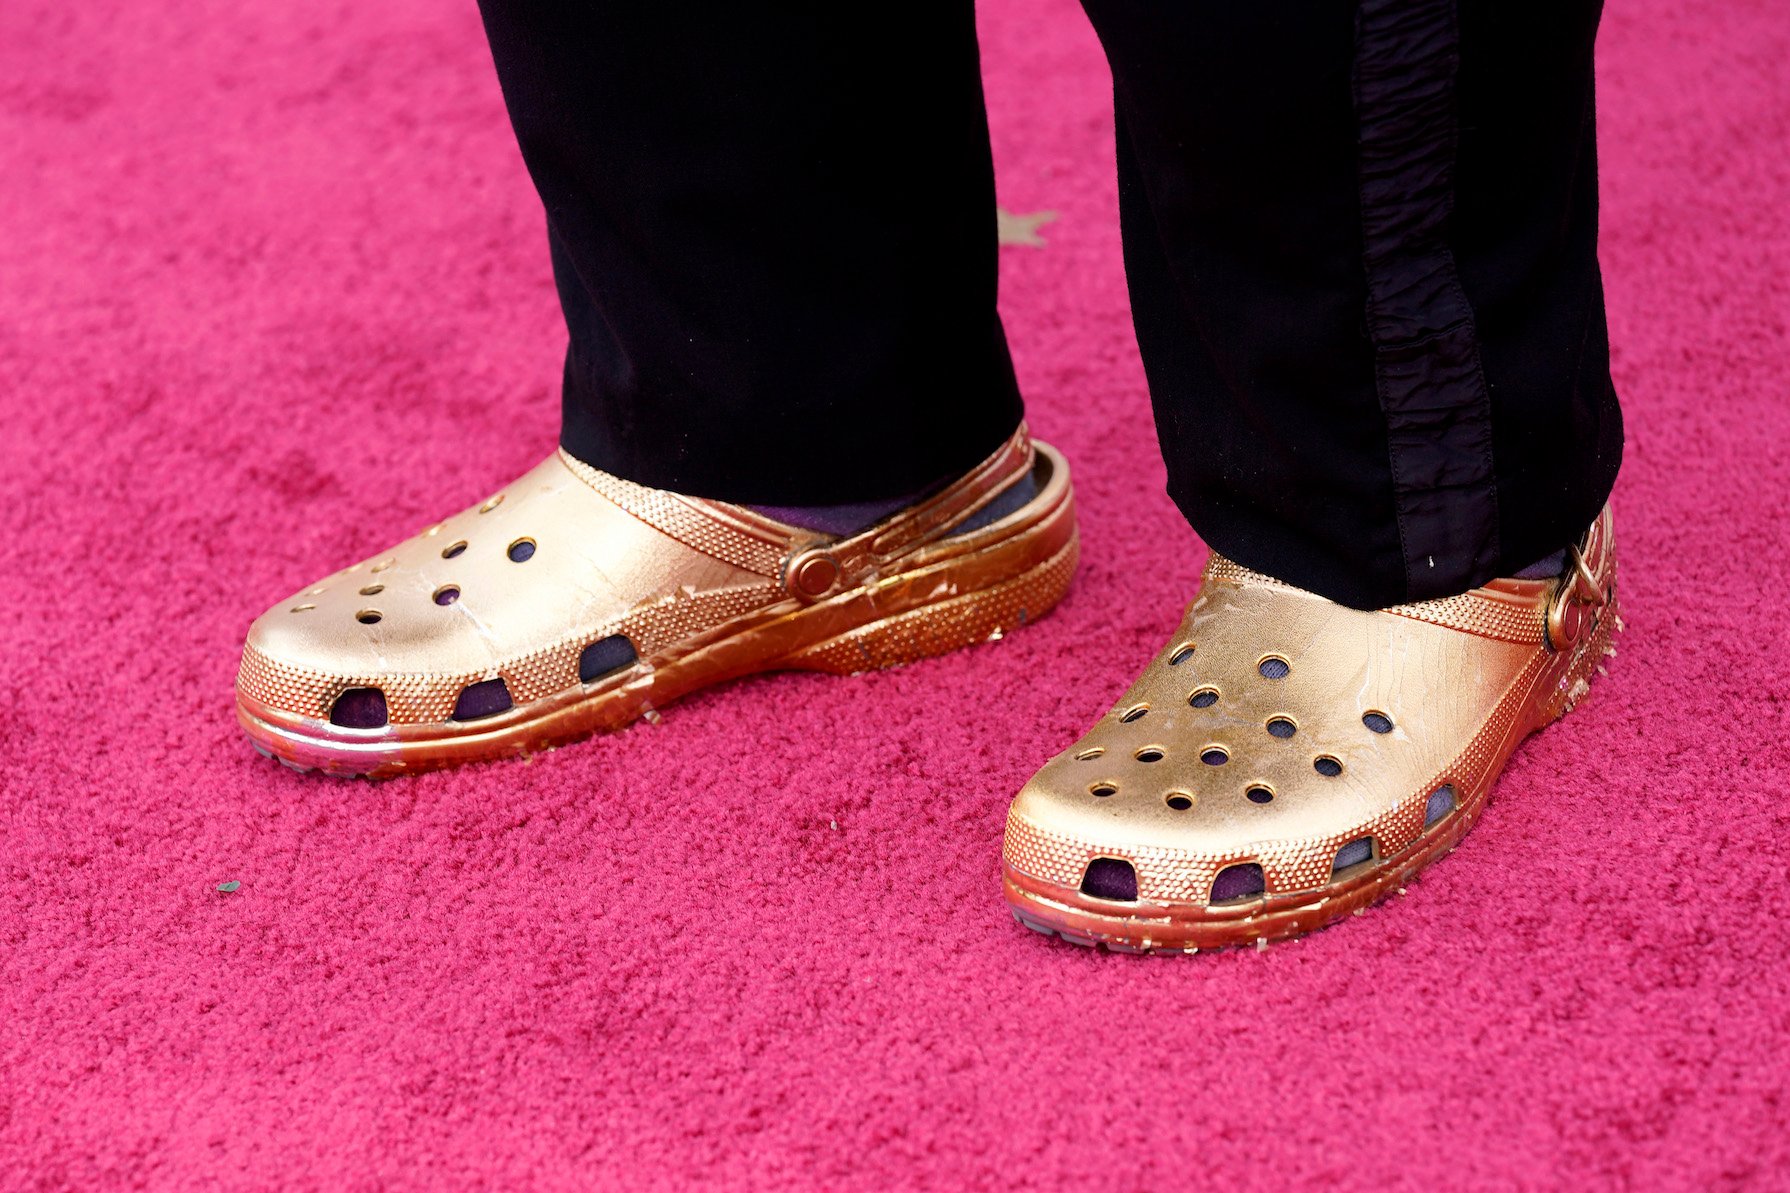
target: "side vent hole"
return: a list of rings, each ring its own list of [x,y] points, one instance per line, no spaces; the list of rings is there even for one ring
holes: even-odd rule
[[[635,646],[626,635],[617,634],[590,644],[580,654],[578,672],[580,682],[589,683],[635,663],[638,658]]]
[[[360,595],[367,596],[371,596],[376,595],[384,591],[384,584],[376,583],[364,587],[359,590]]]
[[[1183,792],[1171,792],[1167,796],[1165,801],[1170,808],[1177,811],[1185,811],[1192,808],[1195,801],[1191,796]]]
[[[388,712],[385,698],[380,688],[361,687],[345,689],[335,700],[331,708],[329,720],[332,724],[343,727],[362,729],[380,728],[388,724]]]
[[[513,562],[521,563],[527,561],[533,557],[536,551],[536,542],[529,538],[521,538],[511,543],[507,550],[507,557]]]
[[[1235,902],[1259,897],[1265,893],[1265,880],[1262,867],[1254,862],[1229,866],[1220,871],[1214,882],[1210,902],[1214,904]]]
[[[1362,720],[1364,725],[1375,734],[1386,734],[1391,732],[1394,727],[1393,722],[1385,715],[1377,711],[1370,711],[1363,716]]]
[[[1373,857],[1373,839],[1369,837],[1361,837],[1344,845],[1338,850],[1333,863],[1333,875],[1338,873],[1369,860]]]
[[[1092,785],[1089,789],[1091,794],[1098,798],[1107,798],[1116,794],[1118,789],[1115,784],[1102,782]]]
[[[1131,902],[1137,899],[1137,880],[1134,866],[1126,861],[1109,858],[1095,858],[1089,863],[1081,885],[1081,893],[1096,898],[1115,901]]]
[[[1290,719],[1277,717],[1268,721],[1266,727],[1269,734],[1278,739],[1287,739],[1293,737],[1297,731],[1296,725]]]
[[[1150,746],[1140,750],[1135,755],[1136,760],[1143,763],[1153,763],[1163,760],[1164,752],[1160,747]]]
[[[1184,644],[1175,651],[1168,661],[1170,666],[1178,666],[1194,655],[1195,647],[1191,644]]]
[[[1245,793],[1247,799],[1251,802],[1257,804],[1266,804],[1272,802],[1275,797],[1273,792],[1267,787],[1256,785],[1248,788]]]
[[[1223,748],[1214,746],[1203,750],[1200,756],[1202,762],[1211,766],[1220,766],[1226,764],[1229,759],[1228,752]]]
[[[1258,671],[1265,678],[1272,680],[1282,680],[1290,674],[1290,664],[1283,658],[1276,656],[1270,656],[1262,660],[1258,665]]]
[[[1327,755],[1320,756],[1314,760],[1314,769],[1321,775],[1328,777],[1336,777],[1342,773],[1343,767],[1339,760]]]
[[[1450,785],[1442,785],[1432,792],[1427,799],[1426,803],[1424,827],[1427,829],[1451,813],[1457,807],[1457,797],[1455,789]]]
[[[432,597],[434,603],[440,606],[453,605],[459,598],[462,592],[458,586],[450,584],[442,586],[435,591]]]
[[[469,721],[496,715],[511,709],[513,703],[505,681],[499,677],[467,685],[460,694],[450,718],[456,721]]]
[[[453,559],[464,553],[468,545],[466,541],[462,540],[449,545],[442,550],[440,555],[445,559]]]
[[[383,617],[382,612],[376,609],[363,609],[356,614],[356,619],[360,624],[371,625],[379,623]]]
[[[1104,755],[1105,751],[1104,747],[1094,746],[1080,752],[1076,755],[1076,759],[1082,761],[1087,761],[1096,759]]]
[[[1120,719],[1121,723],[1131,723],[1141,719],[1146,716],[1149,710],[1148,705],[1141,704],[1131,708],[1121,715]]]
[[[1193,692],[1189,699],[1189,703],[1192,707],[1203,709],[1215,705],[1219,700],[1219,693],[1213,688],[1203,688]]]

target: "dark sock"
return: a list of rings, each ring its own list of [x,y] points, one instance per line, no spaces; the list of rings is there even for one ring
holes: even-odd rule
[[[1516,578],[1527,579],[1544,579],[1563,574],[1567,557],[1567,551],[1562,549],[1523,569],[1516,573]]]
[[[854,534],[899,511],[917,503],[944,486],[936,484],[909,495],[888,501],[818,506],[785,507],[775,506],[751,506],[755,511],[790,525],[817,532],[839,536]],[[967,533],[990,524],[1022,507],[1035,496],[1037,486],[1029,470],[974,514],[952,529],[950,535]]]

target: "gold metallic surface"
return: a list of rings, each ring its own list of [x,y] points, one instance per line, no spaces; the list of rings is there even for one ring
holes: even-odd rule
[[[1585,692],[1618,627],[1611,521],[1606,509],[1573,553],[1565,575],[1545,580],[1501,579],[1461,596],[1370,612],[1349,609],[1213,557],[1197,597],[1170,643],[1104,719],[1027,783],[1010,808],[1004,853],[1005,888],[1023,924],[1076,941],[1129,950],[1194,949],[1278,939],[1312,930],[1375,900],[1455,844],[1475,819],[1511,752],[1525,736],[1562,715]],[[1101,898],[1081,891],[1089,863],[1100,857],[1131,863],[1137,877],[1136,901]],[[1214,882],[1227,866],[1259,864],[1266,891],[1256,897],[1214,903]],[[1365,837],[1372,841],[1371,860],[1334,871],[1339,849]],[[1425,827],[1427,800],[1444,785],[1454,792],[1454,810]]]
[[[558,452],[489,500],[277,604],[252,625],[236,685],[239,719],[259,748],[292,764],[340,773],[382,775],[539,750],[626,723],[700,686],[760,671],[789,667],[847,673],[904,663],[993,637],[1050,609],[1065,591],[1078,551],[1067,464],[1051,447],[1031,443],[1023,427],[999,451],[951,487],[857,535],[836,539],[783,525],[748,509],[650,489],[604,474]],[[1019,511],[970,533],[947,538],[948,532],[1030,468],[1039,493]],[[364,686],[382,690],[390,722],[378,730],[331,724],[331,708],[343,691]],[[619,633],[633,642],[639,662],[586,684],[577,675],[584,647]],[[506,712],[460,723],[449,719],[465,686],[502,677],[514,703]]]

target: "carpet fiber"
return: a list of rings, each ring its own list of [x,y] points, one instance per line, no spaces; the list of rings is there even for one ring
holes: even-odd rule
[[[999,901],[998,847],[1009,794],[1106,707],[1176,623],[1205,554],[1166,501],[1125,302],[1117,236],[1108,83],[1095,39],[1068,0],[987,2],[982,18],[1003,207],[1059,215],[1003,253],[1004,307],[1036,430],[1071,456],[1084,505],[1085,565],[1068,600],[1045,622],[956,656],[857,679],[778,675],[703,693],[624,733],[534,759],[375,785],[296,776],[253,755],[231,719],[239,636],[265,604],[480,497],[542,456],[554,438],[560,337],[539,211],[513,146],[472,3],[9,2],[0,8],[0,499],[7,514],[0,624],[0,1188],[791,1186],[1337,1186],[1783,1187],[1790,1158],[1790,934],[1775,902],[1786,892],[1790,390],[1790,15],[1778,0],[1632,0],[1609,11],[1601,47],[1606,279],[1631,448],[1616,498],[1629,631],[1581,710],[1520,751],[1477,831],[1399,899],[1300,943],[1168,961],[1091,954],[1020,930]]]

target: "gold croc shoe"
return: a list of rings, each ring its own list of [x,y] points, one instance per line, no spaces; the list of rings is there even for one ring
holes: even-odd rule
[[[837,538],[800,530],[742,507],[651,489],[602,473],[560,452],[484,502],[362,563],[308,586],[259,617],[250,629],[237,680],[237,716],[258,749],[297,768],[380,776],[537,751],[627,723],[697,688],[750,673],[789,667],[844,674],[901,664],[994,637],[1047,611],[1062,597],[1077,562],[1078,539],[1068,470],[1060,453],[1030,440],[1023,427],[1000,450],[951,486],[855,535]],[[1031,471],[1035,494],[1015,511],[1000,496]]]
[[[1368,612],[1349,609],[1213,556],[1176,636],[1111,712],[1074,746],[1045,765],[1013,801],[1007,822],[1003,866],[1006,896],[1022,925],[1078,943],[1136,952],[1257,944],[1308,932],[1370,905],[1456,845],[1479,815],[1494,782],[1519,741],[1563,715],[1586,691],[1619,629],[1610,515],[1607,508],[1572,552],[1566,574],[1549,580],[1500,579],[1460,596]]]

